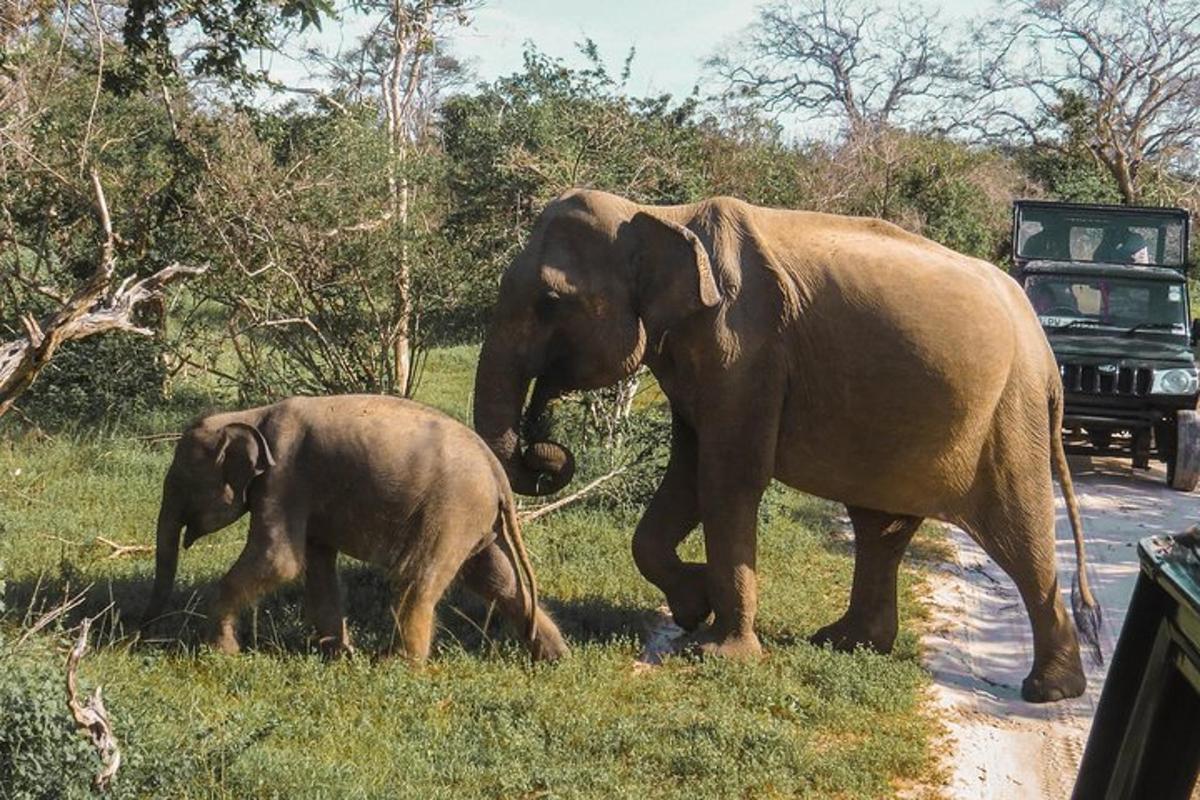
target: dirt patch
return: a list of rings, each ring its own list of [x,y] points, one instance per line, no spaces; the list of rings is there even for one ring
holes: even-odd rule
[[[948,735],[935,746],[950,778],[949,793],[953,796],[1025,799],[1069,797],[1106,672],[1138,574],[1136,542],[1145,536],[1179,532],[1200,521],[1200,495],[1175,492],[1165,486],[1162,470],[1133,471],[1126,462],[1109,459],[1078,459],[1071,462],[1087,540],[1089,579],[1103,610],[1101,641],[1106,663],[1088,665],[1088,693],[1075,700],[1038,706],[1020,700],[1020,684],[1032,661],[1032,638],[1025,611],[1014,585],[967,535],[952,528],[948,537],[956,552],[953,561],[931,569],[930,624],[924,639],[927,663],[934,676],[933,703],[947,727]],[[1071,579],[1075,566],[1070,529],[1059,497],[1057,529],[1060,582],[1069,608]]]

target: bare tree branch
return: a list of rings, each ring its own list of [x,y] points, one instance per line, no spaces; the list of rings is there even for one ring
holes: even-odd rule
[[[92,695],[85,700],[81,700],[77,682],[78,665],[88,647],[88,638],[92,618],[84,618],[79,634],[68,655],[66,678],[67,704],[77,727],[88,736],[101,759],[103,766],[93,780],[93,787],[98,791],[104,791],[109,787],[121,765],[122,755],[107,710],[104,706],[101,687],[97,686]]]
[[[924,12],[905,9],[886,21],[880,9],[861,0],[776,0],[760,9],[758,20],[745,33],[741,41],[708,59],[705,66],[724,84],[725,96],[771,113],[798,113],[810,119],[836,114],[852,133],[926,114],[924,100],[941,94],[954,71],[954,57],[939,44],[940,34]]]
[[[983,54],[966,80],[953,114],[990,140],[1026,141],[1038,147],[1069,151],[1082,146],[1108,170],[1127,204],[1137,202],[1140,192],[1139,175],[1144,164],[1156,162],[1164,167],[1193,157],[1200,140],[1200,103],[1196,103],[1200,79],[1200,7],[1184,0],[1067,0],[1051,3],[1034,0],[1015,0],[977,30],[975,50]]]

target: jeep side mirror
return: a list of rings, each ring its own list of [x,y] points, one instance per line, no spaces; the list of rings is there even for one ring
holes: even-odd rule
[[[1193,347],[1200,343],[1200,318],[1192,319],[1191,332],[1191,343]]]

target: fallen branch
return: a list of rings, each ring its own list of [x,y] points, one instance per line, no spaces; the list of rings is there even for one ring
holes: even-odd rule
[[[91,587],[90,585],[74,597],[69,597],[65,595],[62,603],[49,611],[44,613],[31,625],[27,628],[16,642],[15,647],[19,648],[24,642],[59,618],[63,617],[84,602],[88,591]]]
[[[159,432],[159,433],[136,435],[131,438],[137,441],[152,443],[172,442],[182,438],[182,434],[178,432]]]
[[[135,553],[153,553],[155,548],[149,545],[127,545],[116,542],[105,537],[98,536],[95,540],[109,547],[113,550],[106,558],[111,559],[125,555]]]
[[[92,619],[84,617],[79,635],[69,653],[67,660],[66,688],[68,705],[77,727],[88,735],[103,764],[93,781],[93,787],[100,792],[108,788],[120,766],[122,757],[108,714],[103,702],[101,687],[97,686],[92,695],[85,702],[80,700],[76,676],[78,665],[88,647],[88,637]]]
[[[522,524],[532,521],[558,510],[583,498],[603,484],[626,471],[627,465],[615,469],[597,478],[575,492],[550,503],[519,512],[518,519]]]

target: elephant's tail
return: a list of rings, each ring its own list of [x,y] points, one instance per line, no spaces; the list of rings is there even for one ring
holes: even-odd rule
[[[1091,590],[1087,574],[1084,536],[1082,522],[1066,455],[1062,436],[1063,396],[1060,386],[1056,386],[1051,390],[1050,414],[1051,454],[1054,468],[1057,473],[1074,539],[1077,568],[1073,581],[1071,596],[1073,617],[1081,638],[1091,648],[1094,660],[1098,665],[1104,662],[1099,636],[1102,619],[1101,608]]]
[[[500,534],[513,560],[513,566],[517,583],[523,596],[526,609],[527,628],[525,634],[530,643],[536,642],[536,616],[538,608],[538,592],[536,580],[523,540],[515,509],[515,503],[510,492],[506,492],[500,501],[501,522]]]

